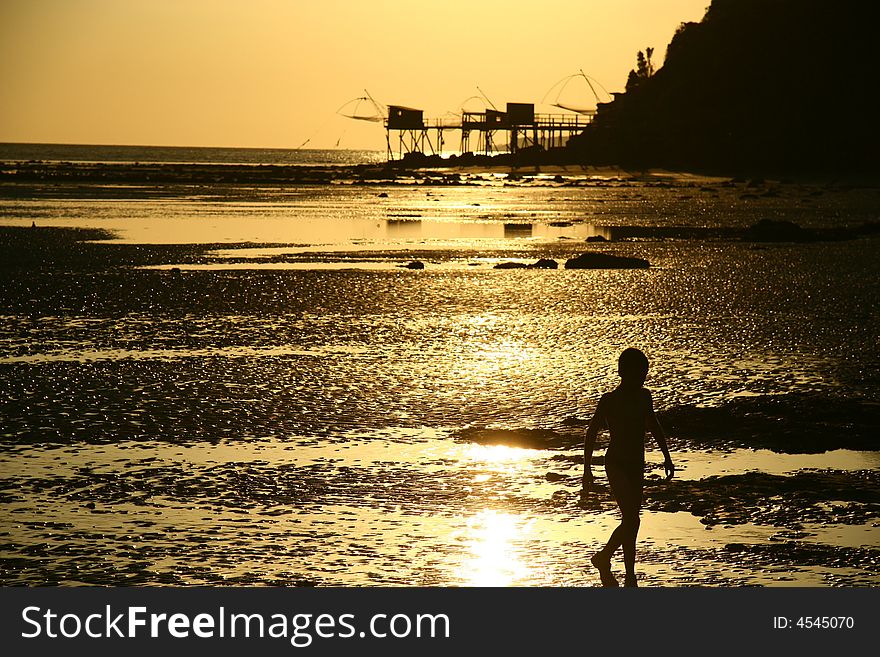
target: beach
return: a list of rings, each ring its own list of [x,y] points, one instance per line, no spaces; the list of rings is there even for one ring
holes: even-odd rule
[[[678,469],[673,481],[663,482],[661,453],[649,444],[646,494],[638,550],[641,586],[877,586],[880,582],[880,424],[878,231],[880,187],[864,182],[766,180],[576,167],[395,170],[373,163],[351,167],[178,164],[80,163],[5,163],[0,181],[0,359],[3,430],[0,469],[0,580],[4,585],[599,586],[589,560],[619,520],[598,459],[598,490],[580,496],[584,428],[601,393],[616,386],[615,357],[628,345],[645,350],[652,363],[648,381]],[[648,260],[645,269],[565,269],[565,262],[587,252]],[[531,264],[554,259],[557,269],[497,269],[499,263]]]

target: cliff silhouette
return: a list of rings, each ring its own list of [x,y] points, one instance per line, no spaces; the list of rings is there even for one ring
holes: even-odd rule
[[[701,22],[682,24],[668,46],[664,64],[655,72],[640,52],[637,70],[631,72],[626,92],[601,107],[592,125],[568,143],[569,159],[584,163],[729,172],[878,172],[878,141],[876,90],[878,81],[875,40],[880,14],[876,3],[856,0],[713,0]]]

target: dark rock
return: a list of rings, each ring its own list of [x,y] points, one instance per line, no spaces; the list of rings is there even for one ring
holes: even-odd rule
[[[552,472],[547,472],[545,475],[545,479],[549,482],[556,482],[561,481],[568,478],[566,476],[558,473]]]
[[[424,263],[420,261],[411,261],[405,265],[401,265],[401,267],[413,270],[420,270],[425,269]]]
[[[382,192],[377,195],[379,199],[380,198],[388,198],[388,194],[386,192]]]
[[[760,242],[803,242],[816,241],[818,237],[815,232],[803,228],[793,222],[782,220],[772,220],[764,219],[746,229],[743,235],[743,241]]]
[[[864,222],[861,226],[857,227],[853,231],[855,235],[871,235],[875,234],[880,233],[880,222]]]
[[[497,264],[492,268],[497,269],[524,269],[530,267],[527,264],[519,262],[503,262]]]
[[[535,269],[558,269],[558,262],[552,259],[542,258],[536,262],[528,265],[528,268]]]
[[[457,441],[470,442],[483,445],[502,445],[532,449],[551,449],[563,447],[573,447],[583,444],[583,432],[563,433],[545,429],[491,429],[483,427],[469,427],[456,432],[453,436]]]
[[[606,242],[609,240],[602,235],[594,235],[586,238],[586,242]]]
[[[782,453],[820,453],[831,449],[877,450],[880,427],[880,407],[870,400],[853,397],[837,397],[815,393],[789,393],[782,395],[765,395],[734,398],[717,407],[703,407],[696,405],[682,405],[663,410],[659,414],[662,425],[668,432],[680,440],[703,446],[710,445],[745,447],[752,449],[767,449]],[[835,431],[833,427],[845,427],[847,431]]]
[[[648,261],[640,258],[636,258],[619,256],[603,253],[597,253],[589,252],[568,260],[565,262],[565,269],[637,269],[648,268],[650,265]]]

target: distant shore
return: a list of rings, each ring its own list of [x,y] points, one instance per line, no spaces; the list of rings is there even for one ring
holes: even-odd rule
[[[648,181],[688,181],[692,182],[730,180],[743,182],[764,177],[702,172],[671,171],[660,169],[634,169],[617,166],[592,166],[576,164],[512,164],[509,158],[498,156],[470,160],[463,158],[429,158],[417,162],[397,160],[379,164],[334,165],[222,164],[194,163],[103,163],[32,161],[22,162],[0,161],[0,195],[14,197],[29,194],[28,186],[53,184],[130,185],[263,185],[268,186],[350,184],[358,185],[389,184],[464,185],[474,183],[468,177],[475,174],[493,174],[506,177],[508,182],[531,182],[530,177],[550,178],[551,182],[564,185],[587,184],[590,179],[608,179]],[[767,177],[780,182],[805,183],[831,183],[880,188],[880,180],[875,176],[777,176]]]
[[[507,182],[515,183],[532,182],[537,175],[543,182],[548,176],[554,184],[571,185],[584,184],[592,180],[610,179],[667,180],[674,177],[698,181],[714,179],[706,176],[659,171],[628,171],[618,167],[591,167],[576,165],[537,165],[516,167],[488,161],[470,166],[446,166],[411,168],[397,161],[381,164],[340,165],[336,166],[138,163],[25,162],[0,162],[0,196],[15,197],[32,195],[35,187],[70,184],[99,186],[112,185],[159,186],[170,185],[256,185],[267,186],[349,184],[356,185],[418,184],[433,185],[458,185],[479,184],[473,176],[481,174],[504,176]]]

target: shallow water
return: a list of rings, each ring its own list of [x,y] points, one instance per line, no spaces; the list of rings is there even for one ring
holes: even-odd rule
[[[337,447],[269,442],[176,447],[153,443],[124,443],[91,449],[15,450],[17,491],[7,498],[6,549],[20,545],[18,558],[6,560],[6,576],[14,582],[166,583],[175,584],[260,583],[478,585],[594,585],[594,577],[583,561],[615,525],[616,516],[603,494],[597,494],[598,508],[581,508],[571,482],[548,482],[546,471],[577,478],[578,468],[563,469],[546,451],[454,443],[439,432],[400,432],[396,442],[351,438]],[[799,530],[753,522],[704,525],[693,514],[646,510],[640,551],[644,585],[767,584],[790,580],[805,585],[876,584],[876,528],[825,519]],[[785,545],[794,541],[838,562],[820,573],[796,568],[782,553],[760,564],[742,565],[730,557],[730,546]],[[710,461],[706,454],[682,454],[683,478],[689,477],[690,461]],[[845,452],[836,458],[854,466],[863,455]],[[760,455],[732,454],[733,461],[760,462]],[[183,547],[189,556],[184,562],[177,556]]]
[[[366,185],[343,180],[329,185],[246,186],[229,184],[160,186],[126,185],[28,188],[29,198],[10,193],[0,200],[0,215],[6,225],[89,226],[118,231],[120,241],[136,243],[204,243],[243,242],[301,244],[324,248],[356,242],[398,244],[444,239],[468,240],[496,238],[583,239],[596,233],[608,236],[607,227],[746,227],[761,219],[791,220],[805,227],[845,227],[879,219],[880,189],[768,183],[756,189],[713,178],[699,181],[586,176],[575,167],[564,175],[484,173],[452,174],[441,172]]]
[[[757,245],[717,239],[637,240],[585,246],[583,239],[617,225],[742,227],[768,215],[819,227],[854,225],[877,215],[874,191],[784,189],[782,195],[741,202],[742,188],[605,181],[566,187],[549,180],[506,187],[504,178],[485,176],[470,186],[333,186],[295,190],[233,190],[225,198],[193,193],[170,200],[41,199],[0,201],[4,225],[96,226],[119,231],[120,243],[269,242],[277,246],[213,250],[196,258],[171,248],[156,269],[122,266],[89,270],[5,271],[0,336],[2,417],[0,552],[3,583],[598,585],[586,561],[617,522],[607,489],[579,499],[579,436],[599,394],[615,385],[614,361],[622,346],[641,346],[654,362],[649,382],[658,409],[700,419],[699,411],[747,398],[796,400],[763,417],[762,436],[685,433],[670,436],[680,475],[671,484],[659,484],[658,456],[653,451],[639,553],[643,585],[878,585],[878,445],[847,438],[870,433],[878,390],[878,269],[875,240]],[[594,248],[650,259],[651,270],[492,270],[498,260],[564,259]],[[812,424],[810,445],[773,443],[774,428]],[[501,445],[475,442],[482,429],[503,429]],[[426,262],[422,272],[397,267],[414,257]],[[835,419],[853,408],[866,409],[864,418]]]

